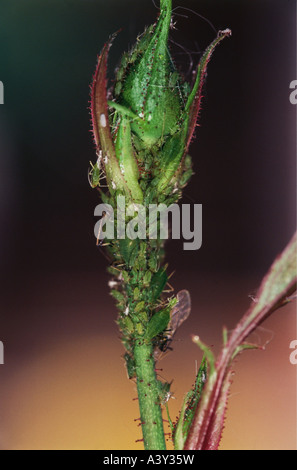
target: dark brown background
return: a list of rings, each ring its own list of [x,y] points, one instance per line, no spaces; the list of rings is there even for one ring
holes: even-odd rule
[[[122,51],[134,42],[136,35],[155,18],[157,11],[150,0],[108,0],[23,1],[11,0],[0,5],[0,77],[5,87],[5,104],[0,106],[0,251],[1,302],[0,339],[5,343],[5,365],[0,367],[0,446],[4,449],[88,448],[109,449],[141,448],[133,441],[141,436],[133,420],[138,416],[134,385],[127,381],[121,357],[122,351],[115,322],[115,309],[107,288],[106,260],[95,246],[93,212],[98,199],[87,183],[88,162],[95,159],[88,112],[89,85],[99,51],[110,33],[124,27],[110,53],[110,76]],[[191,333],[197,333],[218,352],[222,326],[233,327],[249,304],[250,298],[273,259],[285,246],[295,230],[296,144],[296,108],[289,103],[289,83],[296,78],[296,2],[292,0],[273,1],[185,0],[182,5],[193,9],[211,21],[216,29],[231,28],[234,36],[219,47],[210,65],[197,137],[191,148],[196,175],[186,190],[183,203],[203,203],[203,248],[196,252],[184,252],[181,241],[168,242],[168,258],[171,269],[177,271],[171,282],[176,289],[188,288],[194,301],[191,319],[180,329],[173,353],[162,361],[163,377],[174,382],[172,387],[177,398],[171,401],[174,416],[195,375],[195,360],[202,357],[188,338]],[[258,334],[263,343],[274,336],[265,353],[251,352],[239,359],[222,448],[296,448],[296,368],[289,363],[289,343],[296,338],[295,308],[292,304],[275,315]],[[187,49],[172,45],[179,65],[186,71],[191,59],[196,65],[200,54],[216,35],[211,27],[199,17],[180,9],[175,13],[186,14],[188,18],[176,17],[178,30],[172,31],[173,40]]]

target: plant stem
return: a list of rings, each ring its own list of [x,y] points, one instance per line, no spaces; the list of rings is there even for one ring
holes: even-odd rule
[[[134,349],[134,355],[136,370],[139,405],[144,443],[144,448],[147,450],[166,450],[161,407],[160,408],[159,390],[157,385],[157,381],[155,369],[155,362],[153,356],[153,350],[151,344],[147,344],[143,341],[140,340],[136,342]]]
[[[190,309],[189,293],[169,296],[166,287],[168,283],[167,267],[164,263],[164,244],[169,235],[162,233],[171,206],[181,198],[183,189],[193,173],[191,158],[188,154],[188,147],[193,135],[200,107],[202,87],[208,62],[217,44],[225,37],[230,36],[231,30],[221,31],[202,57],[193,89],[176,70],[168,48],[168,42],[172,11],[172,0],[160,0],[160,13],[157,21],[141,34],[131,52],[123,55],[120,66],[117,70],[111,100],[106,77],[108,53],[115,35],[106,43],[98,59],[91,92],[91,108],[94,137],[97,149],[97,160],[89,173],[91,187],[100,190],[103,203],[107,205],[101,220],[110,229],[105,231],[99,226],[97,244],[102,233],[107,242],[111,263],[108,269],[112,275],[111,294],[116,300],[119,313],[117,322],[121,332],[121,338],[126,351],[124,356],[129,379],[136,379],[139,401],[140,414],[145,450],[166,450],[161,407],[168,400],[170,384],[156,377],[154,351],[161,351],[172,338],[175,330],[188,316]],[[103,191],[100,182],[103,175],[106,179],[108,191]],[[178,304],[177,310],[171,310]]]

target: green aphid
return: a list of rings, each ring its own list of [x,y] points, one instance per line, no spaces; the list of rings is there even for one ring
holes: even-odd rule
[[[139,256],[146,257],[147,247],[147,243],[142,241],[140,243],[140,252]]]
[[[129,275],[127,271],[123,270],[121,273],[121,276],[124,282],[127,284],[129,283]]]
[[[184,162],[184,166],[185,170],[188,170],[192,168],[192,158],[188,153],[185,157]]]
[[[190,421],[192,420],[198,403],[200,399],[203,389],[207,379],[207,362],[205,357],[204,357],[199,368],[196,378],[195,384],[187,404],[187,408],[184,421],[186,422],[188,416]]]
[[[138,323],[135,325],[136,331],[140,337],[143,337],[145,330],[144,326],[140,323]]]
[[[119,240],[119,242],[120,252],[127,266],[131,266],[132,252],[133,254],[133,260],[136,252],[136,257],[138,253],[139,241],[138,239],[132,240],[128,238],[126,238]]]
[[[122,88],[122,83],[120,82],[118,82],[115,86],[114,90],[115,96],[119,96],[121,92]]]
[[[151,285],[152,301],[154,302],[159,298],[165,287],[168,280],[168,277],[164,268],[160,268],[152,277],[151,281]]]
[[[110,293],[112,297],[114,297],[117,301],[121,303],[125,301],[125,297],[124,294],[114,289],[112,289]]]
[[[145,307],[145,302],[143,301],[139,302],[138,302],[134,308],[134,312],[137,313],[141,312]]]
[[[122,74],[126,69],[128,65],[129,61],[129,55],[126,51],[122,56],[121,63],[120,67],[117,73],[119,79],[122,79]]]
[[[158,270],[158,257],[156,252],[152,252],[149,261],[149,267],[150,267],[152,271],[157,272]]]
[[[170,308],[166,308],[155,313],[150,320],[146,330],[145,337],[146,340],[150,341],[154,338],[159,335],[166,330],[170,320]]]
[[[119,83],[120,85],[123,78],[125,71],[126,70],[121,67],[120,66],[117,70],[116,68],[116,74],[115,72],[116,78],[116,83],[115,85],[116,87]]]
[[[192,169],[188,169],[190,170],[185,171],[181,177],[179,181],[179,187],[182,188],[186,186],[193,174],[193,170]]]
[[[129,265],[131,268],[135,266],[136,268],[137,264],[138,263],[136,263],[139,251],[139,247],[138,244],[136,244],[133,249],[131,253],[131,255],[129,261]],[[138,241],[137,238],[136,241]]]
[[[132,379],[136,377],[136,368],[134,359],[129,353],[125,353],[124,356],[124,357],[126,364],[126,368],[129,380],[130,379]]]
[[[139,269],[144,270],[146,269],[147,265],[146,259],[143,257],[138,257],[138,258],[137,262],[138,260]]]
[[[134,288],[133,295],[134,300],[137,301],[140,297],[140,291],[139,287],[135,287],[137,288]]]
[[[187,394],[182,407],[179,418],[175,426],[174,435],[174,439],[175,449],[179,450],[183,449],[184,444],[186,440],[198,405],[207,379],[207,374],[208,370],[206,358],[204,357],[202,361],[198,372],[196,378],[195,384],[193,389]]]
[[[191,91],[191,88],[189,83],[188,82],[184,82],[182,85],[181,89],[185,100],[187,99]]]
[[[101,156],[99,156],[95,164],[92,164],[92,162],[90,162],[91,168],[88,173],[88,179],[89,183],[92,188],[100,187],[100,180],[102,179],[103,175],[101,169]]]
[[[147,324],[148,320],[148,314],[144,311],[142,311],[137,314],[138,321],[139,320],[143,325],[146,324]]]
[[[123,275],[124,271],[118,270],[120,269],[114,266],[109,266],[107,269],[107,270],[111,275],[116,277],[120,275]]]
[[[171,181],[175,174],[178,170],[185,150],[185,144],[187,136],[187,127],[184,125],[181,130],[176,133],[168,138],[165,143],[160,154],[160,160],[161,166],[164,170],[156,179],[157,189],[158,187],[158,192],[162,194],[166,188],[170,187]]]
[[[179,190],[175,192],[175,194],[170,197],[168,197],[165,199],[165,203],[168,208],[171,204],[174,204],[178,202],[181,197],[181,191]]]
[[[174,72],[173,72],[169,78],[169,81],[168,86],[171,88],[175,88],[179,86],[179,79],[180,79],[179,75],[176,71]]]
[[[124,316],[126,317],[122,318],[122,323],[124,327],[126,333],[129,333],[127,334],[132,335],[134,332],[134,325],[132,321],[129,316]]]
[[[132,268],[133,266],[133,271],[138,272],[140,271],[140,265],[138,257],[137,257],[133,260],[133,264],[130,260],[131,265],[130,263],[130,267]],[[132,261],[132,258],[131,259]]]
[[[101,197],[102,203],[108,204],[109,202],[110,204],[110,200],[107,193],[101,192]]]
[[[161,405],[165,405],[169,400],[172,396],[172,394],[170,391],[171,383],[166,382],[162,382],[159,380],[157,380],[158,393],[159,395],[160,403]]]
[[[152,272],[148,270],[148,271],[145,272],[143,279],[143,285],[144,287],[148,287],[150,285],[152,277]]]

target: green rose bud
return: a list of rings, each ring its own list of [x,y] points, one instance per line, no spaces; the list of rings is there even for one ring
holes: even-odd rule
[[[183,99],[179,82],[180,78],[174,68],[168,49],[168,40],[171,17],[171,0],[162,0],[160,14],[158,21],[154,28],[147,30],[133,52],[135,61],[127,67],[127,71],[124,71],[124,80],[122,84],[122,91],[116,100],[140,118],[132,122],[131,129],[141,140],[144,149],[150,149],[154,144],[163,142],[166,137],[175,131],[181,115]]]
[[[106,177],[108,187],[111,194],[124,194],[131,201],[141,203],[146,196],[150,202],[162,200],[166,197],[175,194],[179,197],[181,189],[191,177],[191,167],[187,153],[195,127],[200,108],[202,88],[208,63],[215,48],[223,38],[231,34],[230,30],[221,31],[205,52],[198,66],[195,83],[192,89],[182,78],[175,68],[168,47],[168,41],[172,10],[172,0],[160,0],[160,14],[157,22],[146,30],[130,53],[124,55],[116,75],[113,100],[107,101],[106,78],[107,56],[113,37],[104,47],[99,60],[92,87],[92,95],[91,106],[94,135],[101,167]]]

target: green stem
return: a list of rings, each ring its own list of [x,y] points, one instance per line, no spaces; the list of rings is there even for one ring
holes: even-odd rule
[[[144,443],[145,450],[166,450],[162,414],[157,383],[157,379],[155,369],[155,362],[153,356],[153,349],[151,344],[146,344],[144,341],[138,340],[135,345],[134,350],[134,355],[136,370],[139,405]]]

